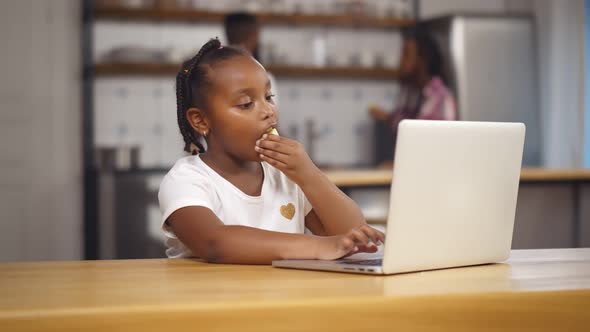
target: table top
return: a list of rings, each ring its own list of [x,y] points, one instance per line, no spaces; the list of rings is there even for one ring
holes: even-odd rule
[[[91,330],[133,327],[146,331],[162,329],[189,330],[196,326],[235,329],[244,328],[244,324],[256,321],[263,324],[251,329],[257,331],[282,329],[285,322],[299,316],[298,326],[311,328],[321,326],[325,329],[353,330],[379,323],[375,328],[397,325],[411,327],[421,323],[425,329],[439,330],[450,322],[447,315],[472,313],[487,318],[504,313],[508,319],[495,322],[508,331],[525,317],[534,318],[530,326],[544,328],[564,327],[564,323],[574,329],[590,322],[590,315],[586,315],[590,301],[590,249],[554,249],[550,250],[514,250],[506,263],[384,276],[358,275],[340,273],[279,269],[268,266],[217,265],[191,259],[166,259],[0,263],[0,328],[7,325],[12,331],[27,330],[34,326],[55,331],[74,326]],[[473,317],[463,330],[470,330],[479,324]],[[452,330],[462,330],[462,325],[453,320]],[[415,315],[428,311],[427,319]],[[328,321],[341,322],[331,326]],[[523,316],[517,319],[515,312]]]
[[[369,186],[390,185],[393,173],[391,169],[344,169],[340,170],[325,170],[324,173],[338,186]],[[520,182],[545,182],[568,181],[590,181],[590,169],[555,169],[533,168],[522,168]]]

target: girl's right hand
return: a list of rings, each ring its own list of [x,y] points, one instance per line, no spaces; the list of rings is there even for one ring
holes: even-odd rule
[[[317,259],[324,260],[334,260],[360,252],[375,253],[378,249],[378,245],[384,242],[384,234],[381,232],[374,229],[367,225],[365,225],[352,229],[345,234],[318,238],[318,244],[316,254]]]

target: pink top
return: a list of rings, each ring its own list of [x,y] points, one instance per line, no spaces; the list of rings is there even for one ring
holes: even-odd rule
[[[423,89],[423,94],[425,99],[418,114],[417,119],[432,120],[457,120],[458,116],[454,97],[439,77],[435,76],[430,81]]]
[[[398,105],[395,111],[390,114],[390,123],[395,131],[400,121],[404,119],[439,120],[458,120],[458,114],[454,98],[450,91],[439,77],[435,75],[423,89],[419,96],[411,90],[402,91]]]

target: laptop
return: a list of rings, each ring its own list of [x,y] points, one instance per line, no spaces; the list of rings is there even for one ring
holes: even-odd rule
[[[509,257],[511,246],[525,135],[525,125],[520,123],[415,120],[403,120],[399,125],[394,169],[391,186],[385,243],[376,254],[356,254],[344,259],[330,261],[314,260],[279,260],[272,263],[273,267],[334,271],[369,274],[393,274],[501,262]]]

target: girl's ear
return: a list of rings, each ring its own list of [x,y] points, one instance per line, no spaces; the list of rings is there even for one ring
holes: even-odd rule
[[[210,129],[205,113],[201,110],[194,107],[192,107],[187,110],[186,114],[186,118],[191,127],[198,133],[202,136],[206,137]]]

